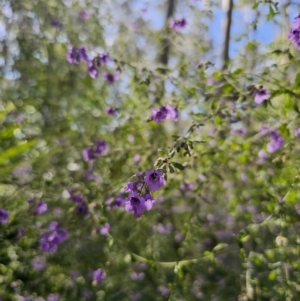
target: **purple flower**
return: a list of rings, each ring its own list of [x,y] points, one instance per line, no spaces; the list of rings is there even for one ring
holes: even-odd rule
[[[119,110],[115,109],[111,108],[113,107],[108,107],[106,110],[107,114],[111,116],[116,116],[117,115],[117,111]]]
[[[82,151],[82,153],[84,161],[94,161],[96,158],[94,150],[90,147],[86,148]]]
[[[34,208],[34,214],[38,215],[43,213],[47,211],[48,207],[46,203],[44,202],[40,202],[36,203],[36,204]]]
[[[115,199],[111,198],[108,198],[105,202],[106,205],[111,209],[117,207],[122,207],[125,203],[127,199],[127,197],[121,194],[117,196],[116,197]]]
[[[189,183],[181,183],[180,186],[180,190],[184,192],[193,190],[194,186],[194,185],[193,183],[187,184]]]
[[[79,17],[86,20],[89,19],[90,16],[89,13],[83,10],[79,12]]]
[[[58,301],[59,299],[59,295],[57,294],[51,294],[47,297],[46,301]]]
[[[73,202],[78,203],[82,203],[83,201],[83,196],[80,194],[75,194],[71,191],[73,190],[68,190],[69,196],[69,197]]]
[[[179,233],[176,233],[174,237],[174,240],[178,243],[182,241],[183,241],[184,237],[183,234]]]
[[[292,43],[294,43],[299,50],[300,50],[300,15],[298,15],[294,20],[291,26],[291,28],[289,32],[288,37]]]
[[[40,241],[40,246],[43,252],[48,253],[53,253],[57,251],[59,245],[69,237],[69,235],[67,231],[63,228],[58,228],[58,223],[55,221],[50,224],[48,228],[50,230],[43,232]]]
[[[94,152],[96,156],[100,156],[104,154],[108,149],[108,145],[106,141],[97,141],[95,144],[95,148]]]
[[[78,214],[83,215],[87,215],[89,212],[88,206],[83,202],[81,204],[80,202],[77,206],[76,210]]]
[[[110,228],[110,224],[108,223],[106,223],[99,228],[99,232],[101,235],[105,235],[109,232]]]
[[[51,26],[52,26],[58,29],[62,27],[61,23],[57,20],[52,20],[51,22]]]
[[[168,112],[167,115],[166,119],[172,119],[176,121],[178,120],[178,112],[177,108],[174,108],[169,105],[167,105],[165,106]]]
[[[142,183],[138,181],[133,181],[135,182],[128,182],[126,185],[125,191],[128,192],[136,192],[142,187]]]
[[[117,74],[111,73],[107,73],[104,75],[104,79],[105,79],[107,83],[112,84],[119,78]]]
[[[261,86],[260,86],[258,90],[257,88],[254,92],[254,94],[255,100],[254,98],[255,103],[260,104],[265,100],[269,98],[270,95],[268,91]]]
[[[163,234],[169,234],[172,230],[173,227],[171,223],[166,223],[168,224],[164,225],[161,223],[159,223],[156,228],[158,233]]]
[[[132,192],[130,196],[127,198],[125,206],[125,210],[128,212],[133,211],[134,213],[134,218],[137,218],[142,215],[143,212],[145,208],[145,200],[143,197],[139,196],[139,194],[135,192]]]
[[[40,201],[42,202],[37,202],[33,200],[30,199],[27,201],[30,205],[30,209],[29,209],[33,214],[38,215],[43,213],[47,211],[48,208],[47,203]]]
[[[158,293],[159,291],[162,296],[166,296],[170,294],[170,291],[167,287],[163,286],[159,286],[158,289]]]
[[[35,257],[34,257],[31,263],[34,270],[39,271],[43,270],[44,268],[45,270],[46,264],[46,259],[43,257],[37,256]]]
[[[151,210],[155,201],[155,198],[151,197],[153,196],[149,194],[146,194],[143,196],[145,200],[145,204],[144,205],[146,210],[149,211]]]
[[[94,143],[93,147],[89,147],[84,149],[82,153],[84,161],[93,161],[98,157],[104,154],[108,149],[108,145],[106,141],[101,141],[99,140]]]
[[[106,277],[106,273],[103,271],[101,270],[103,269],[98,269],[94,271],[93,274],[93,278],[95,282],[96,280],[96,283],[100,284]]]
[[[300,138],[300,127],[299,127],[295,129],[294,132],[295,137]]]
[[[87,62],[89,61],[88,58],[85,47],[79,47],[79,48],[72,46],[68,51],[67,57],[67,61],[72,64],[79,64],[82,60]]]
[[[169,105],[165,105],[167,106],[163,106],[158,110],[159,109],[154,109],[152,112],[152,118],[155,122],[160,123],[162,120],[167,119],[172,119],[176,121],[178,120],[178,112],[177,108],[174,108]]]
[[[79,47],[78,50],[78,54],[81,59],[87,63],[89,62],[89,59],[87,53],[87,49],[84,47]]]
[[[99,71],[94,65],[91,61],[88,66],[88,74],[91,76],[89,77],[96,78],[99,76]]]
[[[160,123],[162,120],[166,119],[167,113],[169,113],[165,110],[159,109],[153,109],[152,112],[152,118],[156,123]]]
[[[269,136],[271,137],[271,141],[267,144],[267,148],[268,152],[272,153],[276,152],[281,149],[284,143],[284,140],[277,131],[273,130],[271,132],[270,130]]]
[[[169,24],[171,28],[178,32],[182,30],[187,24],[187,22],[185,18],[183,18],[180,20],[171,19]]]
[[[145,177],[145,181],[151,191],[156,191],[166,184],[166,182],[163,176],[163,173],[157,170],[153,170],[151,171],[147,171]]]
[[[103,53],[103,54],[97,56],[96,58],[96,62],[97,66],[101,66],[105,65],[109,62],[110,58],[110,57],[107,53]]]
[[[143,272],[137,273],[139,272],[132,272],[131,275],[131,279],[134,281],[140,281],[144,279],[145,275]]]
[[[0,223],[2,224],[7,223],[9,219],[9,215],[7,211],[3,209],[0,209]]]

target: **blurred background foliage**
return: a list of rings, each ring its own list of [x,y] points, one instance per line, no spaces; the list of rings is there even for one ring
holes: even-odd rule
[[[299,1],[212,1],[208,0],[164,1],[101,1],[73,0],[53,1],[31,0],[0,0],[0,64],[1,68],[0,115],[0,207],[9,212],[9,223],[0,224],[0,295],[3,301],[24,300],[68,301],[89,300],[273,300],[299,300],[300,290],[299,233],[299,139],[294,131],[299,127],[299,99],[300,95],[299,52],[289,41],[287,37],[291,22],[299,10]],[[136,219],[122,207],[113,206],[116,199],[126,195],[124,187],[137,172],[154,169],[160,157],[163,162],[167,186],[155,193],[156,201],[151,211]],[[86,46],[91,59],[99,53],[109,53],[111,61],[101,68],[99,78],[89,77],[86,64],[70,65],[66,59],[68,48]],[[70,237],[52,254],[43,254],[39,244],[40,237],[53,220],[68,231]],[[83,161],[82,151],[98,139],[107,141],[110,149],[94,163]],[[151,118],[152,110],[168,104],[178,108],[180,120],[155,123]],[[274,153],[267,150],[270,139],[268,133],[260,130],[263,125],[278,132],[284,139],[283,147]],[[68,189],[81,194],[88,205],[89,215],[77,214],[76,205],[69,198]],[[260,105],[254,103],[254,86],[264,85],[272,97]],[[168,26],[170,18],[185,18],[188,24],[180,33]],[[48,211],[40,215],[35,214],[28,200],[47,202]],[[100,268],[107,273],[103,283],[93,281],[93,271]],[[118,74],[119,78],[114,84],[107,83],[103,77],[106,71]],[[98,229],[106,223],[111,224],[107,235],[101,235]],[[118,110],[114,116],[107,114],[108,107]],[[226,31],[229,27],[230,36],[226,47]]]

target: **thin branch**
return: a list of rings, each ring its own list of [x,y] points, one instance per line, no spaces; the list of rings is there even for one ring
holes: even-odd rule
[[[170,48],[170,44],[171,42],[168,36],[163,39],[162,46],[163,51],[161,56],[160,61],[163,65],[167,65],[168,63]],[[175,8],[175,0],[169,0],[168,2],[168,6],[166,18],[166,22],[173,16]]]
[[[224,37],[223,55],[222,53],[223,61],[223,69],[225,69],[228,64],[229,60],[229,52],[230,40],[230,36],[232,21],[233,4],[233,0],[223,0],[223,2],[225,5],[225,9],[227,12],[227,14],[224,25]]]

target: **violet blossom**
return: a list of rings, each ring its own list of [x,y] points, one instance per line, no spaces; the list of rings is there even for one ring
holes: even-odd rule
[[[84,161],[93,161],[97,158],[105,153],[108,149],[108,145],[106,141],[101,140],[97,140],[92,147],[88,147],[83,150],[82,153],[82,154]]]
[[[259,88],[254,91],[254,102],[258,104],[261,104],[262,102],[270,97],[270,95],[269,91],[263,88],[263,86],[260,86]]]
[[[277,131],[273,130],[269,132],[269,136],[271,137],[271,141],[267,144],[267,149],[269,153],[273,153],[276,152],[281,149],[284,143],[284,139],[282,137]]]
[[[108,223],[103,224],[105,225],[100,226],[99,230],[99,234],[104,235],[105,235],[109,232],[110,228],[110,224]]]
[[[254,91],[254,97],[255,97],[254,99],[255,103],[260,104],[265,100],[269,98],[270,96],[269,92],[261,86],[259,88]]]
[[[46,259],[44,257],[36,256],[36,258],[35,256],[31,262],[33,269],[37,271],[40,271],[46,268]]]
[[[78,203],[82,203],[83,201],[83,196],[81,194],[77,193],[73,193],[73,191],[69,189],[68,188],[69,197],[73,202]]]
[[[298,15],[294,20],[292,23],[291,28],[289,32],[288,37],[293,44],[300,50],[300,15]]]
[[[102,53],[104,54],[98,55],[95,59],[96,63],[98,67],[105,65],[109,62],[110,58],[110,56],[106,53]]]
[[[67,57],[67,61],[71,64],[77,64],[77,65],[82,61],[89,62],[87,54],[86,49],[85,47],[79,47],[79,48],[72,46],[68,51]]]
[[[90,16],[89,13],[84,10],[83,10],[79,12],[79,17],[86,20],[89,19]]]
[[[98,71],[97,67],[94,66],[93,62],[89,62],[88,67],[88,73],[90,76],[90,77],[95,79],[96,78],[99,76],[99,69]]]
[[[132,192],[130,196],[127,198],[125,206],[125,210],[128,212],[133,211],[134,213],[134,218],[137,218],[141,216],[145,209],[145,200],[143,197],[139,196],[139,194],[135,192]]]
[[[166,181],[163,176],[164,176],[163,173],[157,170],[153,170],[151,171],[147,171],[145,175],[145,181],[151,191],[156,191],[166,184]]]
[[[185,18],[181,18],[183,19],[177,19],[179,20],[173,19],[171,19],[169,24],[171,28],[178,32],[182,30],[187,24],[187,22]]]
[[[9,219],[9,215],[7,211],[3,209],[0,209],[0,224],[2,224],[7,223]]]
[[[101,269],[98,269],[94,271],[93,274],[93,278],[96,283],[100,284],[106,277],[106,273]]]
[[[106,110],[106,113],[111,116],[116,116],[118,111],[117,109],[113,109],[112,107],[108,107]]]
[[[111,73],[107,72],[106,74],[105,72],[104,78],[107,83],[112,84],[119,79],[119,76],[117,74],[113,73]]]
[[[43,252],[46,253],[53,253],[57,251],[59,245],[66,240],[69,236],[68,232],[63,228],[58,228],[58,222],[54,221],[49,225],[48,230],[43,233],[42,234],[40,241],[40,246]]]
[[[173,108],[172,106],[168,105],[164,106],[163,106],[159,109],[153,109],[152,112],[152,118],[156,123],[160,123],[162,121],[166,119],[172,119],[176,121],[178,120],[178,112],[177,108]]]

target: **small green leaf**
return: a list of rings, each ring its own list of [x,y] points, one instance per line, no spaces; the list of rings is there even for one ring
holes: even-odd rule
[[[300,87],[300,71],[296,76],[295,81],[295,85]]]
[[[179,169],[180,170],[184,170],[185,167],[181,164],[176,162],[171,162],[175,168]]]
[[[227,247],[229,245],[226,243],[220,243],[218,244],[214,247],[212,251],[215,252],[219,251]]]

